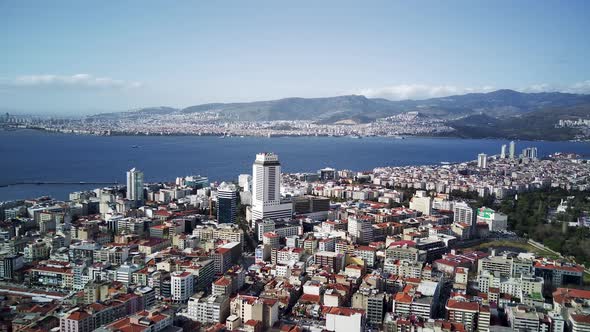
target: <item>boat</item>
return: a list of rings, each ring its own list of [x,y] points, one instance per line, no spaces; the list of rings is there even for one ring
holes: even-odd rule
[[[140,147],[137,145],[133,145],[132,148],[135,148],[133,149],[138,148]]]

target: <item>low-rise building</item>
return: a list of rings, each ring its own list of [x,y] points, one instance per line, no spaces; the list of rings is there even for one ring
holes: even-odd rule
[[[220,323],[225,322],[230,312],[229,298],[225,295],[211,295],[206,297],[201,293],[197,293],[189,298],[186,316],[191,319],[205,324],[212,323]]]
[[[364,332],[366,317],[365,311],[361,309],[356,309],[340,307],[328,307],[325,316],[325,330],[333,332],[345,331],[350,332]]]
[[[461,301],[462,300],[449,299],[446,304],[447,318],[449,321],[463,324],[466,331],[471,332],[477,331],[482,332],[488,331],[490,324],[490,310],[488,306],[481,305],[477,302]]]
[[[171,290],[172,300],[178,302],[186,302],[193,295],[194,291],[194,283],[193,276],[190,272],[184,271],[178,271],[171,273],[170,284],[171,282]]]
[[[274,325],[278,320],[278,300],[268,298],[242,295],[238,295],[230,301],[230,313],[239,317],[242,322],[247,322],[252,320],[261,322],[264,329],[266,329]]]

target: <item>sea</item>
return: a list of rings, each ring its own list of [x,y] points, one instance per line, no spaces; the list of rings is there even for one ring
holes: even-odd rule
[[[176,177],[191,175],[201,175],[209,177],[210,181],[235,181],[239,174],[250,173],[257,152],[273,152],[279,155],[283,172],[314,172],[325,167],[365,171],[382,166],[435,165],[475,160],[478,154],[483,152],[489,155],[500,154],[501,144],[508,144],[508,140],[413,137],[402,139],[390,137],[228,137],[223,138],[210,136],[95,136],[54,133],[32,130],[0,131],[0,201],[31,198],[47,195],[59,199],[67,199],[70,192],[93,189],[107,185],[83,184],[78,182],[110,182],[125,183],[126,171],[134,167],[144,171],[145,182],[174,181]],[[526,147],[537,147],[540,157],[556,152],[574,152],[590,158],[590,143],[583,142],[516,141],[517,153]],[[21,182],[52,182],[56,184],[22,184],[2,186]]]

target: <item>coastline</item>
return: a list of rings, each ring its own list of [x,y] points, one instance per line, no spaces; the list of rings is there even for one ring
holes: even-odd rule
[[[121,131],[111,131],[108,133],[81,131],[68,129],[58,130],[53,130],[46,128],[34,126],[20,126],[18,127],[0,128],[0,131],[11,132],[11,131],[28,130],[36,131],[53,134],[60,134],[81,136],[112,137],[205,137],[232,138],[242,138],[246,137],[263,138],[309,138],[313,137],[326,138],[348,138],[352,139],[375,138],[405,139],[418,138],[449,139],[472,140],[496,140],[519,141],[554,142],[589,143],[590,139],[571,139],[567,140],[520,137],[471,137],[458,134],[454,135],[450,133],[430,134],[371,135],[361,136],[352,136],[348,134],[337,135],[329,134],[296,134],[276,133],[269,135],[268,134],[246,133],[225,135],[218,133],[209,132],[201,133],[164,132],[156,133],[145,133]]]

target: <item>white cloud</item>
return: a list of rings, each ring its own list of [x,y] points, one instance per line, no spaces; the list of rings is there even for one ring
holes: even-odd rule
[[[471,93],[484,93],[493,91],[498,89],[492,86],[470,87],[461,87],[453,85],[438,85],[416,84],[402,84],[376,88],[367,88],[354,91],[352,93],[366,96],[372,98],[384,98],[392,100],[420,99],[424,99]],[[515,89],[522,92],[562,92],[578,94],[590,94],[590,80],[588,80],[566,85],[543,83],[535,84],[521,88]]]
[[[479,92],[489,92],[494,90],[494,87],[486,86],[476,88],[466,87],[460,87],[452,85],[436,85],[414,84],[403,84],[377,88],[360,89],[354,93],[359,94],[372,98],[384,98],[392,100],[419,99],[423,99],[470,93]]]
[[[544,83],[540,83],[542,84],[534,84],[524,88],[520,89],[520,91],[524,92],[537,93],[542,92],[557,91],[551,85]]]
[[[590,94],[590,80],[585,80],[587,81],[583,81],[571,84],[560,89],[553,89],[553,91],[557,91],[573,93],[584,94]]]
[[[584,80],[586,81],[577,82],[569,85],[551,84],[545,83],[532,85],[521,90],[521,91],[526,92],[562,92],[578,94],[590,94],[590,80]]]
[[[569,87],[568,92],[574,93],[585,94],[590,94],[590,80],[586,80],[586,81],[579,82],[574,84]]]
[[[27,75],[19,76],[14,79],[9,81],[8,84],[13,87],[62,87],[95,88],[113,88],[122,89],[137,88],[142,86],[142,82],[119,80],[107,77],[98,77],[87,74],[63,75],[57,75],[48,74],[44,75]]]

